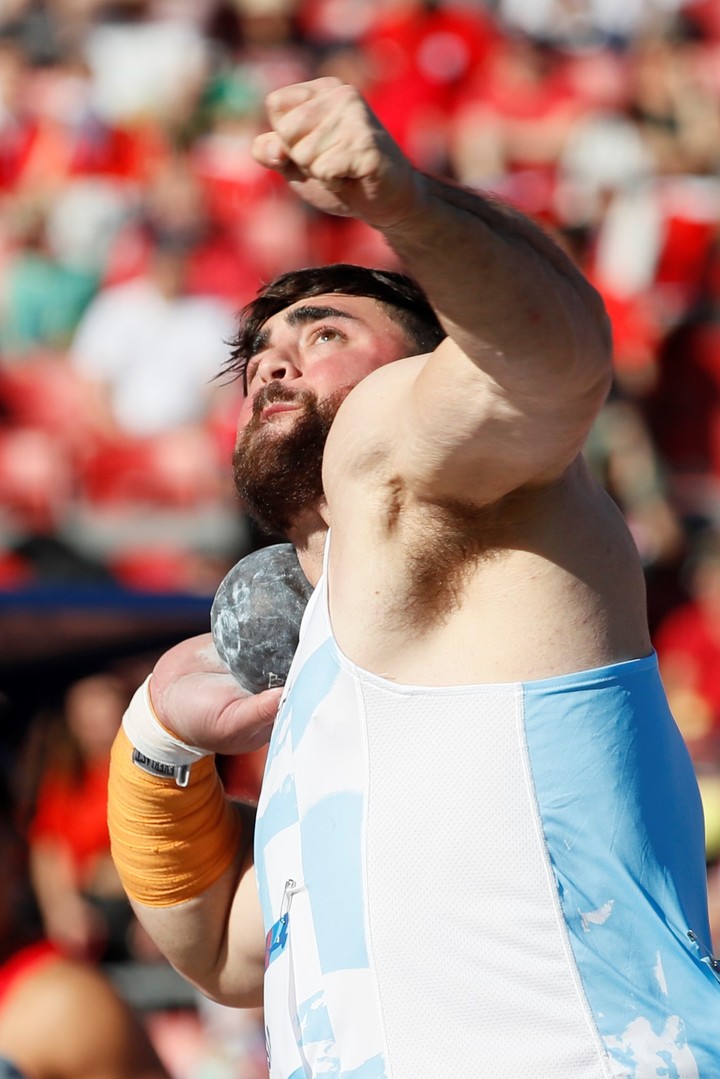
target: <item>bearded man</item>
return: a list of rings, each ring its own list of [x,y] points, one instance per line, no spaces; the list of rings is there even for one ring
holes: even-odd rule
[[[115,748],[111,781],[111,825],[116,861],[139,918],[174,965],[211,996],[240,1006],[264,1000],[271,1079],[435,1079],[443,1075],[514,1079],[595,1079],[668,1073],[687,1079],[719,1073],[720,980],[710,954],[701,809],[693,771],[666,703],[648,630],[641,562],[624,521],[585,467],[581,447],[610,386],[612,350],[601,300],[563,252],[525,216],[414,170],[353,88],[331,78],[274,91],[267,103],[271,129],[255,141],[254,154],[320,211],[355,215],[380,231],[424,290],[445,334],[421,354],[394,306],[370,291],[336,287],[332,269],[317,293],[292,293],[241,333],[234,364],[246,383],[234,471],[246,502],[290,537],[313,590],[285,688],[247,696],[202,641],[185,643],[164,656],[132,704]],[[211,752],[249,749],[272,735],[254,832],[222,795]],[[321,486],[307,459],[286,447],[317,453],[333,413],[322,457]],[[295,500],[296,462],[308,486]]]
[[[251,417],[243,428],[248,408],[243,409],[240,434],[233,457],[233,474],[239,497],[247,512],[269,533],[291,537],[294,522],[303,511],[319,506],[323,500],[322,463],[325,443],[339,406],[358,380],[358,373],[345,368],[341,384],[321,398],[314,389],[296,389],[288,371],[277,369],[276,374],[255,396],[248,398],[248,384],[258,365],[263,342],[267,339],[269,318],[292,309],[290,327],[317,322],[317,314],[333,319],[338,315],[337,306],[311,304],[309,300],[322,295],[355,296],[374,301],[393,325],[382,353],[363,365],[368,371],[390,358],[430,353],[446,334],[421,288],[405,274],[350,265],[336,265],[306,269],[284,274],[261,290],[259,294],[241,313],[240,328],[225,371],[242,377],[247,407],[251,404]],[[280,428],[283,437],[278,437],[268,419],[289,409],[295,412],[291,429]],[[337,342],[337,330],[325,327],[324,343]],[[335,361],[331,377],[335,378]]]

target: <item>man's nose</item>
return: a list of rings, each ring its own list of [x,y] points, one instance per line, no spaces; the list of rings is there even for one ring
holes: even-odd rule
[[[258,371],[261,381],[267,383],[276,380],[286,380],[299,378],[301,373],[297,364],[289,352],[269,349],[259,361]]]

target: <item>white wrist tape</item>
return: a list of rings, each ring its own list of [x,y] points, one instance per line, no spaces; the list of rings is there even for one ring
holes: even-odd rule
[[[149,689],[150,679],[149,675],[144,683],[137,689],[123,717],[122,726],[133,747],[133,763],[150,774],[164,778],[174,778],[177,785],[184,788],[188,785],[191,766],[204,757],[213,755],[210,751],[190,745],[177,738],[160,723],[152,706]]]

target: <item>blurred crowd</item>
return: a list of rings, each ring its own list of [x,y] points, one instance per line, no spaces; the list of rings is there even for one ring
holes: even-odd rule
[[[0,1077],[7,1079],[2,1060],[7,1057],[22,1068],[21,1079],[179,1079],[262,1079],[267,1075],[262,1017],[257,1011],[242,1012],[211,1003],[174,974],[133,914],[111,857],[107,820],[107,790],[110,750],[135,687],[149,672],[153,659],[132,657],[71,681],[57,706],[39,709],[32,718],[8,777],[0,770],[0,863],[4,878],[0,893]],[[219,760],[225,787],[235,798],[256,801],[265,757],[263,752]]]
[[[334,261],[394,267],[393,255],[376,234],[358,222],[320,217],[290,194],[282,181],[253,163],[249,150],[254,134],[264,129],[263,100],[275,86],[329,74],[359,85],[383,123],[419,167],[499,195],[545,223],[602,293],[614,327],[616,385],[585,447],[588,461],[626,516],[645,565],[652,633],[673,709],[696,763],[706,805],[709,879],[718,942],[720,930],[720,5],[710,0],[145,0],[0,0],[0,591],[58,578],[72,563],[74,580],[99,579],[138,589],[211,593],[248,538],[231,489],[229,462],[240,386],[217,378],[238,311],[262,282],[287,269]],[[27,736],[26,760],[38,764],[37,745],[53,763],[50,777],[28,765],[20,796],[28,821],[32,880],[46,933],[64,949],[92,958],[124,951],[148,959],[102,851],[105,838],[89,826],[102,809],[106,738],[119,721],[126,685],[106,671],[69,691],[61,726],[40,717]],[[68,806],[84,806],[79,830],[60,823]],[[91,764],[77,755],[90,724],[95,742]]]

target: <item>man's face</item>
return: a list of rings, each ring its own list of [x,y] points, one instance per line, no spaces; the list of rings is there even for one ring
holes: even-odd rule
[[[247,393],[241,408],[233,466],[236,488],[245,507],[269,532],[286,535],[297,515],[322,499],[322,452],[332,421],[342,401],[356,384],[377,368],[411,353],[413,349],[403,328],[391,319],[381,304],[366,297],[325,294],[297,302],[269,319],[258,336],[257,347],[247,366]]]

